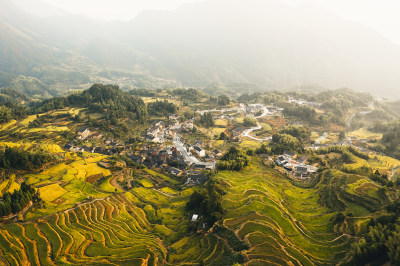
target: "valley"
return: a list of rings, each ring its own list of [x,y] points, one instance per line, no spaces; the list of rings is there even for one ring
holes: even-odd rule
[[[368,95],[346,90],[313,94],[300,92],[247,95],[237,98],[215,98],[195,89],[183,89],[150,91],[151,97],[134,96],[138,91],[122,91],[117,86],[96,84],[89,89],[69,97],[54,98],[29,106],[20,119],[11,119],[1,125],[0,145],[4,150],[0,186],[2,195],[12,195],[25,183],[33,187],[36,194],[18,211],[3,217],[0,226],[1,261],[9,266],[28,263],[35,265],[74,264],[99,265],[315,265],[348,264],[361,257],[355,247],[371,227],[385,217],[396,217],[388,206],[397,202],[398,182],[400,161],[386,155],[381,142],[387,132],[374,132],[375,112],[382,112],[382,103]],[[356,124],[347,125],[346,115],[335,115],[334,107],[350,114],[364,112]],[[28,163],[11,163],[10,156],[19,156]],[[32,158],[47,155],[40,162]],[[348,103],[336,100],[345,98]]]

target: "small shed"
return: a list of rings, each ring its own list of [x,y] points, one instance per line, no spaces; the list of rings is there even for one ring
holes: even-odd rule
[[[199,215],[197,214],[193,214],[192,218],[191,219],[192,223],[193,222],[199,221],[198,220]]]

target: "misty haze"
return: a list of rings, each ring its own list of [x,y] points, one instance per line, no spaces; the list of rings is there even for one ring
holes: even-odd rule
[[[400,20],[398,14],[400,4],[393,0],[113,0],[0,0],[0,265],[342,265],[399,265],[400,261]]]

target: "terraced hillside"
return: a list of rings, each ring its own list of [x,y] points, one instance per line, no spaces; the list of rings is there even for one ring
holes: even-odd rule
[[[223,225],[234,231],[238,238],[247,242],[250,248],[244,253],[248,261],[247,265],[318,265],[333,264],[346,261],[346,254],[349,250],[352,239],[347,233],[361,226],[370,216],[373,210],[359,205],[354,198],[350,196],[345,199],[341,199],[344,207],[342,211],[353,214],[342,221],[337,220],[338,211],[334,211],[317,203],[322,196],[319,192],[328,182],[342,181],[343,195],[348,194],[363,200],[367,199],[372,204],[379,202],[379,197],[376,193],[377,185],[359,176],[338,174],[334,177],[327,174],[323,176],[321,181],[315,188],[302,188],[294,186],[289,180],[272,168],[265,167],[259,163],[253,161],[253,166],[241,172],[220,172],[218,176],[221,181],[225,183],[228,191],[224,198],[223,205],[225,212]],[[347,187],[347,183],[352,183],[351,188]]]
[[[33,265],[53,265],[61,263],[70,263],[78,265],[86,264],[95,265],[154,265],[165,262],[167,251],[160,239],[151,234],[152,227],[142,209],[138,208],[122,195],[116,195],[105,199],[97,200],[63,212],[55,214],[35,222],[20,224],[7,224],[0,228],[0,243],[4,262],[13,265],[23,264],[29,261]]]
[[[76,207],[28,222],[22,223],[11,223],[0,226],[0,257],[5,265],[21,265],[29,262],[33,265],[58,265],[63,264],[84,265],[190,265],[204,263],[208,265],[223,265],[232,264],[238,259],[242,259],[241,255],[232,249],[228,241],[220,234],[211,232],[203,234],[188,231],[189,222],[185,214],[185,205],[194,189],[186,189],[179,193],[171,188],[166,187],[161,189],[138,187],[124,194],[115,194],[106,198],[96,199],[90,202],[81,204]]]

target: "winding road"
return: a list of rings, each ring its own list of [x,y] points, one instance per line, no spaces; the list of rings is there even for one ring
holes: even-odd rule
[[[347,122],[347,124],[346,122],[348,129],[351,125],[351,123],[354,118],[358,113],[362,115],[365,115],[371,113],[373,110],[374,112],[375,107],[374,106],[374,102],[373,102],[369,104],[369,109],[370,109],[369,111],[357,112],[353,113],[349,118]]]
[[[184,143],[180,140],[180,136],[176,135],[173,142],[175,146],[180,152],[184,158],[185,161],[192,164],[199,165],[203,165],[207,167],[215,167],[216,163],[214,162],[203,162],[199,160],[195,157],[190,154],[189,153],[184,146]]]
[[[263,139],[257,138],[249,134],[255,131],[263,128],[257,120],[257,126],[249,129],[245,130],[242,134],[243,137],[247,137],[257,141],[268,141],[272,140],[272,137],[270,137]],[[254,118],[257,119],[270,115],[270,112],[265,106],[263,109],[263,113],[259,116]]]

